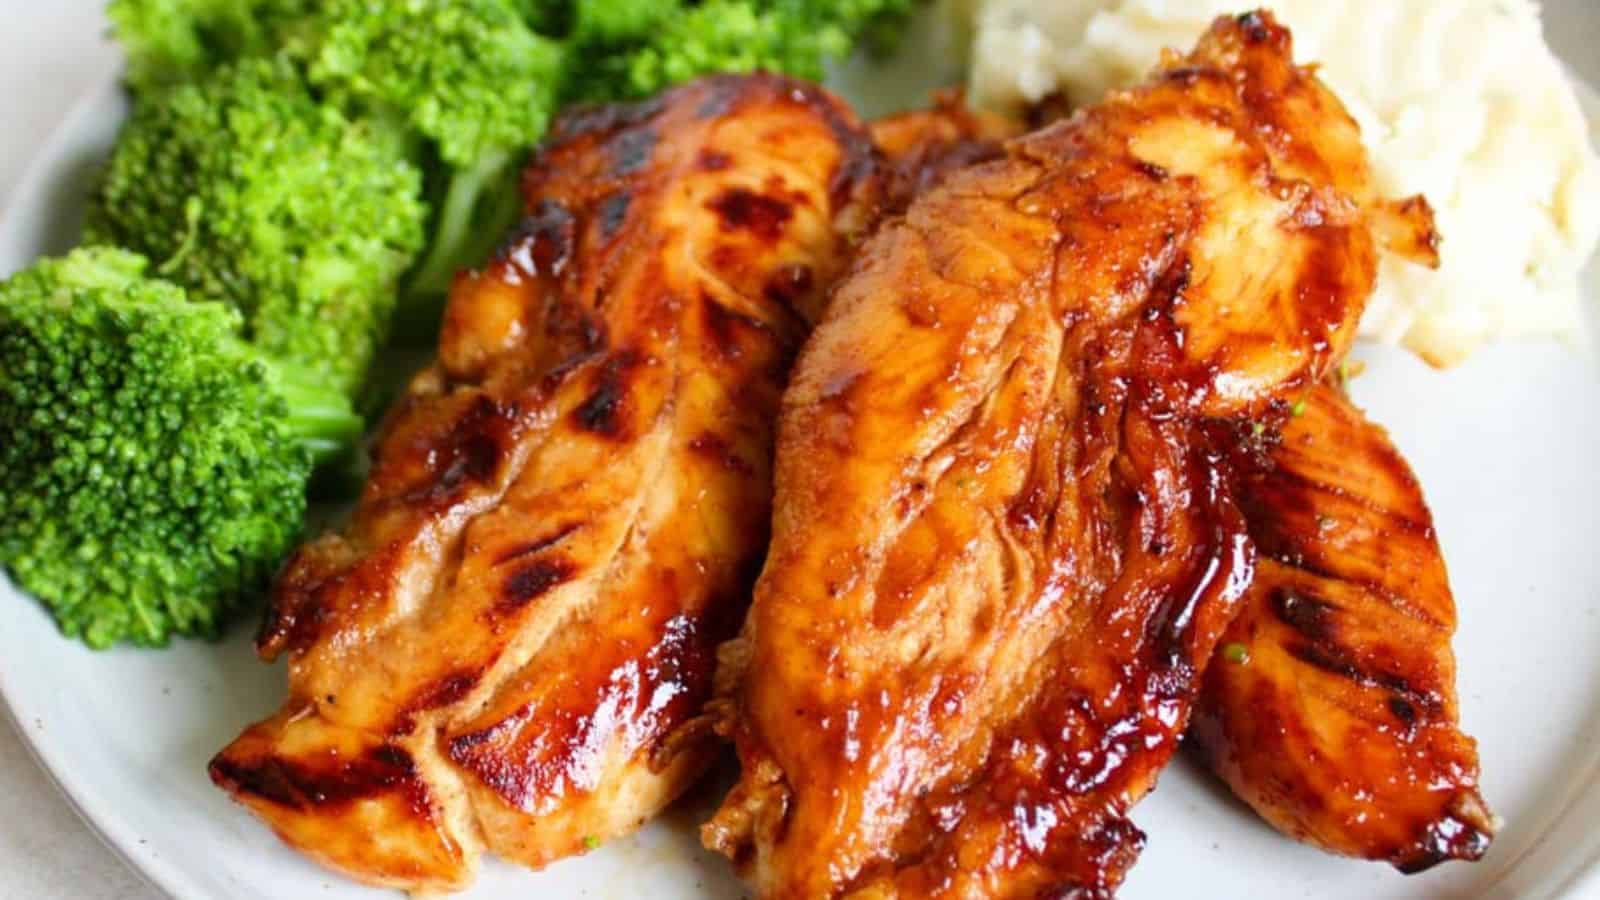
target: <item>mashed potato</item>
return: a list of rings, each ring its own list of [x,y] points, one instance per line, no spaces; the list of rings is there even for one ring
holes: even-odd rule
[[[1581,333],[1578,275],[1600,235],[1600,164],[1591,148],[1585,118],[1561,65],[1541,39],[1538,6],[1529,0],[1275,0],[1269,5],[1294,32],[1297,59],[1315,63],[1364,129],[1380,189],[1392,196],[1423,192],[1435,207],[1444,241],[1442,268],[1432,272],[1396,259],[1384,260],[1379,286],[1361,326],[1365,336],[1409,347],[1437,366],[1457,363],[1489,338],[1539,334],[1575,337]],[[971,91],[985,106],[1016,107],[1060,90],[1073,104],[1091,103],[1110,88],[1132,84],[1152,68],[1162,47],[1188,48],[1216,15],[1241,11],[1240,0],[957,0],[972,29]]]

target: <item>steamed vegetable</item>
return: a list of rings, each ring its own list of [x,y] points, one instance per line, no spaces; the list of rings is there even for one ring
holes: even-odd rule
[[[130,53],[129,83],[142,98],[175,81],[207,86],[239,60],[270,55],[299,69],[318,101],[352,120],[377,122],[373,132],[400,125],[408,132],[414,161],[427,175],[426,199],[432,210],[429,241],[406,285],[411,295],[440,296],[457,269],[479,263],[518,210],[514,173],[524,154],[541,136],[562,100],[602,101],[641,96],[708,72],[764,69],[820,79],[826,60],[846,55],[857,41],[872,39],[910,10],[910,0],[321,0],[114,0],[109,10],[117,34]],[[166,231],[175,233],[180,218],[167,211]],[[158,260],[166,247],[147,247]]]
[[[457,268],[477,263],[499,238],[520,205],[514,178],[524,153],[543,135],[555,105],[564,60],[561,45],[531,29],[513,0],[456,0],[450,3],[394,2],[374,4],[365,0],[328,0],[317,18],[318,46],[310,61],[310,77],[330,103],[357,114],[405,123],[425,145],[436,185],[432,192],[436,217],[430,249],[410,282],[413,292],[443,294]]]
[[[122,640],[158,645],[172,634],[211,634],[242,599],[259,590],[300,531],[308,482],[319,464],[350,451],[362,427],[352,408],[390,331],[426,336],[437,325],[435,301],[458,268],[479,263],[520,207],[515,174],[562,102],[632,98],[707,72],[770,69],[811,77],[905,9],[904,0],[115,0],[107,12],[128,55],[133,111],[91,204],[86,239],[97,246],[44,262],[0,285],[0,562],[54,611],[64,630],[98,647]]]
[[[612,0],[600,3],[577,3],[576,41],[610,49],[609,53],[585,53],[582,57],[597,59],[597,76],[572,81],[571,95],[600,101],[620,96],[648,96],[670,85],[712,72],[770,70],[814,80],[822,79],[827,61],[845,57],[858,42],[884,43],[892,38],[894,28],[911,10],[913,0],[713,0],[703,2],[651,3],[646,0]],[[654,13],[622,16],[616,10],[632,6],[648,7]],[[616,26],[617,21],[634,21],[641,25],[633,30]]]
[[[94,201],[86,229],[88,242],[122,245],[151,258],[161,274],[198,295],[234,305],[244,317],[247,336],[264,350],[326,377],[328,385],[354,395],[387,334],[400,280],[422,246],[426,209],[420,198],[422,174],[410,159],[404,132],[371,119],[352,120],[315,98],[295,67],[278,57],[243,60],[214,71],[205,81],[139,96]]]
[[[319,0],[111,0],[106,13],[128,57],[127,81],[141,92],[165,85],[202,80],[219,66],[244,57],[273,54],[286,43],[293,26],[316,8]]]
[[[172,635],[211,635],[239,603],[257,592],[300,532],[307,480],[316,462],[346,445],[363,427],[343,394],[312,368],[271,358],[241,338],[238,312],[220,303],[192,301],[174,284],[149,276],[144,258],[120,249],[86,248],[59,259],[47,259],[0,284],[0,483],[0,562],[19,585],[49,606],[64,632],[98,648],[123,640],[142,645],[161,645]]]
[[[401,135],[410,166],[427,174],[404,198],[430,209],[426,240],[407,255],[407,293],[425,300],[443,295],[455,270],[481,261],[517,212],[516,169],[526,151],[542,136],[555,106],[563,75],[561,45],[529,26],[530,8],[514,0],[389,0],[375,3],[364,0],[253,0],[239,4],[215,0],[117,0],[111,11],[118,35],[131,52],[129,82],[139,103],[166,104],[161,87],[171,79],[188,79],[188,91],[204,91],[235,69],[267,64],[296,73],[299,84],[283,81],[296,106],[309,102],[376,135]],[[234,191],[237,174],[213,173],[205,177],[225,194]],[[408,314],[432,319],[438,306],[418,303],[401,306]],[[400,322],[400,330],[413,335],[431,333],[433,322]],[[181,219],[169,209],[156,220],[172,233]],[[329,166],[321,176],[331,183],[341,172]],[[267,118],[283,112],[267,97]],[[374,280],[374,287],[394,292],[395,285]],[[145,247],[160,259],[163,248]]]

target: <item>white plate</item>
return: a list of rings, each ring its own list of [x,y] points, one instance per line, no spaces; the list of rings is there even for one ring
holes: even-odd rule
[[[1462,615],[1457,642],[1464,725],[1481,743],[1484,794],[1507,823],[1486,859],[1405,878],[1381,865],[1336,859],[1279,837],[1183,758],[1170,767],[1155,795],[1134,812],[1150,843],[1121,896],[1129,900],[1170,897],[1443,898],[1545,898],[1586,896],[1600,889],[1600,772],[1600,471],[1600,376],[1582,352],[1551,342],[1494,346],[1448,374],[1434,372],[1399,352],[1364,347],[1370,370],[1353,384],[1354,395],[1393,435],[1421,477],[1434,510]],[[0,580],[0,692],[31,747],[77,808],[115,850],[165,892],[183,900],[226,897],[289,900],[394,896],[357,887],[302,860],[208,782],[204,764],[239,728],[273,710],[283,693],[283,671],[255,662],[244,623],[223,643],[180,642],[168,650],[92,652],[62,639],[41,607]],[[469,898],[742,897],[724,862],[699,848],[694,831],[713,788],[639,834],[536,874],[491,862]],[[88,177],[109,146],[125,111],[115,86],[107,85],[72,116],[24,181],[0,230],[0,273],[70,245]],[[1600,278],[1589,278],[1589,299],[1600,302]]]

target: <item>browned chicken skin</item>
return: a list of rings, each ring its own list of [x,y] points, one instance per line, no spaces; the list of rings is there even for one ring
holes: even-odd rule
[[[1125,813],[1151,787],[1185,727],[1202,675],[1252,576],[1254,556],[1233,481],[1250,463],[1248,417],[1277,417],[1344,352],[1374,278],[1377,220],[1405,220],[1373,198],[1356,126],[1309,72],[1292,65],[1289,37],[1267,14],[1220,20],[1191,56],[1168,58],[1151,83],[1007,146],[1004,158],[955,173],[867,242],[796,367],[780,425],[773,541],[743,636],[722,651],[720,727],[738,743],[742,778],[703,837],[735,860],[765,898],[1102,896],[1115,890],[1143,840]]]
[[[1487,849],[1495,825],[1476,789],[1478,767],[1475,744],[1458,730],[1451,637],[1456,615],[1428,508],[1411,471],[1381,428],[1370,423],[1335,388],[1319,387],[1307,396],[1262,470],[1246,477],[1241,500],[1258,554],[1255,578],[1225,639],[1223,656],[1208,669],[1191,734],[1216,771],[1248,803],[1282,831],[1337,853],[1388,861],[1405,871],[1416,871],[1451,858],[1476,859]]]
[[[305,545],[285,568],[259,641],[263,655],[289,654],[290,697],[277,715],[248,729],[211,763],[212,777],[298,849],[363,881],[412,889],[453,889],[468,883],[483,848],[535,868],[638,826],[697,778],[716,748],[700,714],[711,687],[713,649],[738,628],[768,533],[772,442],[779,396],[791,361],[850,242],[882,201],[871,141],[844,107],[815,87],[769,76],[709,78],[640,105],[583,112],[563,120],[525,178],[528,218],[487,269],[460,278],[450,300],[436,364],[416,378],[383,429],[371,479],[348,529]]]
[[[1004,156],[1004,141],[1022,134],[1022,124],[1008,117],[969,108],[958,91],[944,91],[936,94],[931,108],[908,111],[874,120],[870,125],[873,142],[885,159],[885,200],[880,215],[902,214],[914,199],[964,167]]]

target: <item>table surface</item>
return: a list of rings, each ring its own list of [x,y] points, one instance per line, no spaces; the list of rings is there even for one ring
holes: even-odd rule
[[[120,64],[119,54],[106,38],[101,0],[56,0],[52,2],[5,0],[6,26],[0,33],[0,84],[13,86],[0,97],[0,208],[4,206],[30,160],[79,97],[107,78]],[[7,720],[0,716],[0,795],[7,809],[0,817],[0,900],[159,900],[160,895],[109,851],[77,817],[35,762]],[[1591,49],[1600,45],[1600,17],[1582,16],[1579,10],[1595,0],[1548,0],[1547,33],[1562,56],[1592,70],[1597,62]]]

